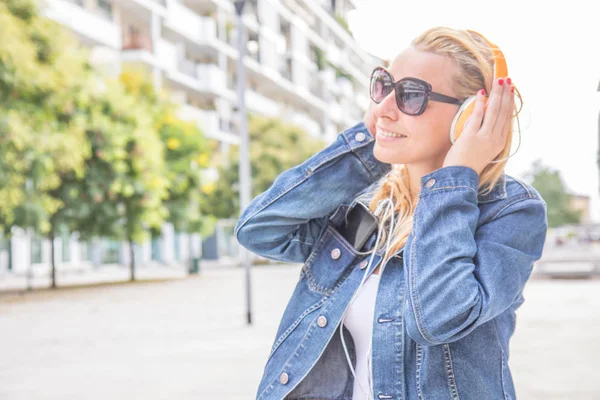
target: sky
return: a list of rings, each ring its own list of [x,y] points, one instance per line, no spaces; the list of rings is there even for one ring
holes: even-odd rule
[[[541,159],[544,164],[559,170],[570,193],[592,196],[592,219],[600,223],[600,194],[598,168],[596,160],[598,148],[598,121],[600,110],[600,94],[597,90],[600,82],[600,12],[595,1],[584,0],[535,2],[509,0],[501,2],[430,0],[424,1],[376,0],[356,0],[357,8],[347,18],[357,43],[366,51],[378,57],[391,59],[421,33],[434,26],[445,26],[478,31],[501,48],[506,57],[510,76],[523,97],[524,107],[521,115],[522,141],[520,149],[507,164],[506,173],[522,179],[534,160]],[[518,135],[513,142],[518,144]]]

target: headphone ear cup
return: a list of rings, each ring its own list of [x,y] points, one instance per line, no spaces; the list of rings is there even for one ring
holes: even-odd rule
[[[453,120],[450,130],[450,139],[453,145],[462,133],[466,122],[469,117],[472,113],[474,109],[475,105],[476,96],[473,96],[466,99],[457,112]]]

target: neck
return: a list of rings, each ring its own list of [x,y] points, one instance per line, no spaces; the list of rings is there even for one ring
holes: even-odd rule
[[[429,164],[424,163],[420,164],[407,164],[406,167],[409,173],[410,186],[413,198],[413,200],[417,198],[421,190],[421,181],[422,177],[442,167],[442,164]]]

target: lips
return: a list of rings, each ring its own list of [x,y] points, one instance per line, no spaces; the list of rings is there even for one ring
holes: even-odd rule
[[[377,128],[377,135],[379,136],[391,138],[405,138],[408,136],[403,134],[402,134],[385,130],[383,129]]]

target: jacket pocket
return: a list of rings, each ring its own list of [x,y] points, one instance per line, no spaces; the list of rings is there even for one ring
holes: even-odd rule
[[[308,315],[322,307],[323,303],[324,305],[325,298],[322,298],[321,300],[307,308],[277,339],[273,345],[270,353],[267,359],[267,363],[278,348]]]
[[[344,279],[341,279],[351,271],[348,267],[354,264],[359,256],[354,248],[341,235],[334,227],[330,220],[325,230],[314,250],[303,266],[303,272],[305,276],[309,287],[313,291],[325,295],[330,295]]]

